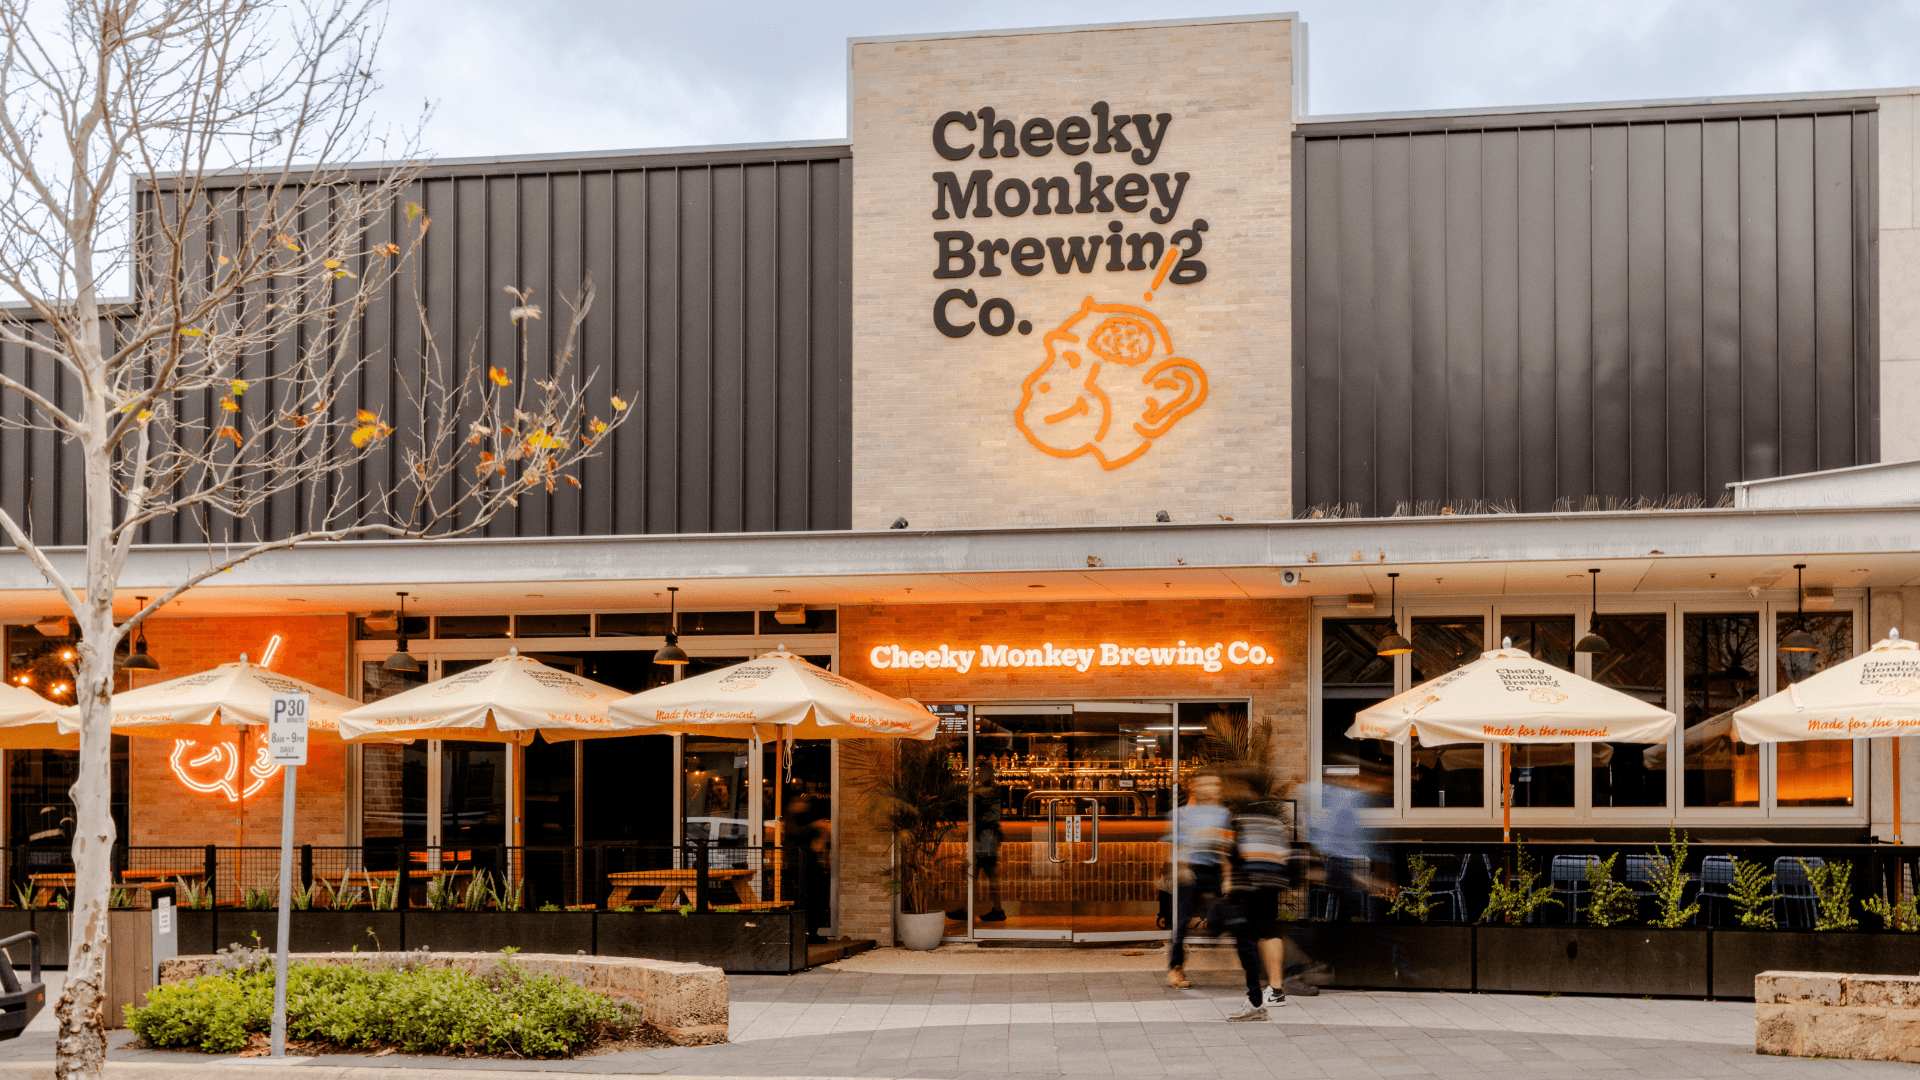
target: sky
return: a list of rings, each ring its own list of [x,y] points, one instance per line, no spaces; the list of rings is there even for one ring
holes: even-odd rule
[[[1192,2],[1176,7],[1139,1],[915,2],[770,3],[757,0],[539,0],[392,0],[379,66],[379,119],[420,129],[430,155],[460,157],[843,137],[847,37],[1286,11],[1278,5]],[[1920,85],[1920,0],[1737,0],[1602,2],[1467,0],[1303,0],[1298,9],[1308,26],[1308,110],[1315,115]]]

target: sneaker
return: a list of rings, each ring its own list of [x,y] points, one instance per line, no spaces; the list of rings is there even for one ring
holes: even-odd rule
[[[1317,996],[1321,993],[1320,987],[1300,981],[1297,977],[1291,977],[1282,982],[1285,995],[1306,997]]]
[[[1185,975],[1183,967],[1174,967],[1169,969],[1167,976],[1167,983],[1171,988],[1180,989],[1188,989],[1193,985]]]
[[[1226,1018],[1227,1022],[1251,1022],[1266,1021],[1268,1017],[1266,1008],[1261,1006],[1250,1006],[1242,1011]]]
[[[999,922],[1007,920],[1007,915],[1003,909],[999,907],[995,908],[984,914],[979,917],[980,921],[985,922]]]
[[[1262,1008],[1283,1007],[1287,1004],[1286,994],[1279,988],[1269,986],[1264,989],[1261,1005]]]

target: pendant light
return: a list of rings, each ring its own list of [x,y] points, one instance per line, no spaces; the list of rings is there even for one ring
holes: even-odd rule
[[[688,654],[678,646],[677,597],[678,587],[668,587],[670,598],[670,617],[669,630],[665,638],[665,646],[654,653],[653,662],[662,665],[685,665],[689,663]]]
[[[1795,564],[1798,617],[1798,628],[1786,636],[1777,646],[1779,650],[1790,652],[1815,652],[1818,646],[1813,637],[1805,628],[1803,572],[1806,564]]]
[[[1397,573],[1391,571],[1388,575],[1391,585],[1389,617],[1396,629],[1377,646],[1377,656],[1391,656],[1409,653],[1413,650],[1412,643],[1397,630]]]
[[[1590,608],[1589,631],[1575,646],[1574,652],[1595,654],[1608,652],[1611,648],[1610,643],[1602,636],[1598,634],[1596,629],[1597,617],[1597,576],[1601,571],[1597,568],[1591,568],[1589,572],[1592,583],[1592,600]]]
[[[121,666],[126,670],[157,671],[162,668],[149,653],[144,630],[144,621],[138,629],[138,636],[134,642],[130,654]],[[147,597],[135,597],[142,611],[146,606]]]
[[[403,591],[397,593],[400,599],[400,605],[396,625],[398,636],[396,651],[383,662],[382,667],[385,671],[399,673],[416,673],[422,670],[418,660],[410,655],[405,627],[404,602],[409,593]]]

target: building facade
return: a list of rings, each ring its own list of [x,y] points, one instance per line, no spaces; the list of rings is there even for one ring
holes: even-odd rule
[[[1537,837],[1695,836],[1849,841],[1892,836],[1891,747],[1866,740],[1750,747],[1729,738],[1729,710],[1867,647],[1920,608],[1920,434],[1920,315],[1912,90],[1323,118],[1307,112],[1305,26],[1285,15],[851,41],[847,141],[434,163],[415,197],[437,221],[417,269],[437,336],[510,356],[503,286],[555,305],[590,274],[601,295],[582,332],[584,365],[634,401],[636,415],[583,470],[584,487],[532,495],[478,538],[430,543],[367,541],[274,553],[196,590],[147,625],[165,679],[249,653],[283,672],[368,700],[490,660],[510,648],[630,691],[659,685],[671,585],[694,672],[785,648],[934,710],[977,795],[947,845],[939,892],[952,936],[1102,939],[1154,937],[1167,815],[1195,767],[1238,754],[1268,760],[1308,833],[1324,781],[1364,787],[1382,832],[1405,839],[1498,838],[1501,757],[1482,748],[1393,747],[1344,737],[1355,712],[1503,642],[1680,714],[1670,744],[1526,747],[1511,762],[1515,823]],[[337,869],[389,866],[419,850],[539,849],[555,869],[543,901],[602,901],[592,849],[686,843],[774,849],[801,793],[823,844],[817,926],[857,937],[891,936],[893,843],[873,819],[874,746],[800,743],[791,756],[739,740],[639,736],[519,750],[466,742],[317,749],[299,788],[297,835]],[[278,836],[278,778],[236,749],[130,738],[114,757],[122,837],[141,849],[251,848]],[[82,540],[76,486],[52,440],[0,431],[0,503],[68,544]],[[9,681],[60,693],[58,602],[23,557],[0,556]],[[14,750],[7,752],[6,837],[20,858],[58,861],[70,754]],[[161,522],[128,566],[126,599],[164,584],[202,535]],[[369,395],[405,368],[411,346],[390,317],[367,332]],[[402,589],[418,675],[387,673]],[[1788,655],[1776,642],[1804,625],[1820,650]],[[1412,639],[1407,656],[1377,654],[1393,631]],[[1611,649],[1575,653],[1590,629]]]

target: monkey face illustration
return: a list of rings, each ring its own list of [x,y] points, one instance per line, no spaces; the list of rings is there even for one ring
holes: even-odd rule
[[[1062,458],[1091,455],[1108,471],[1138,459],[1162,435],[1203,403],[1207,395],[1206,372],[1191,360],[1176,355],[1167,328],[1156,316],[1139,306],[1099,303],[1087,296],[1077,313],[1043,336],[1046,360],[1023,381],[1021,401],[1015,413],[1016,425],[1037,450]]]

